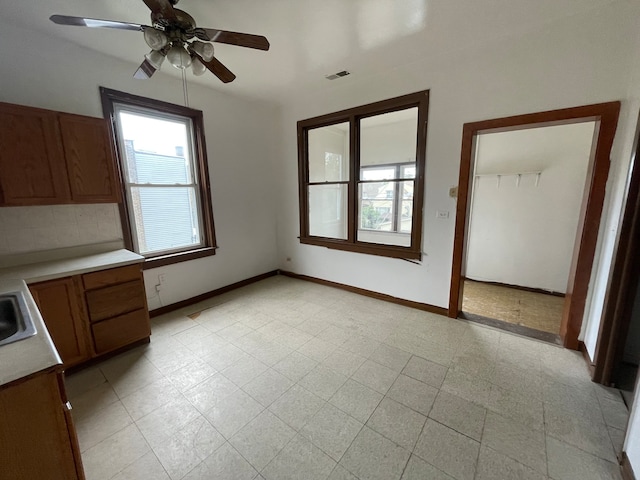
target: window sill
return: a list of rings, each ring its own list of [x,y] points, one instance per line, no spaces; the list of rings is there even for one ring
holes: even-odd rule
[[[143,266],[143,270],[151,269],[159,267],[210,256],[215,255],[216,247],[205,247],[197,249],[163,255],[145,259]]]
[[[368,243],[358,242],[352,243],[340,240],[336,240],[314,237],[300,237],[300,243],[311,245],[322,246],[327,248],[359,253],[402,259],[421,260],[421,252],[404,247],[381,245],[376,245]]]

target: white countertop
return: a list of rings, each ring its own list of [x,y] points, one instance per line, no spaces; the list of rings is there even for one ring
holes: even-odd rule
[[[37,331],[35,335],[16,342],[0,346],[0,386],[34,373],[62,363],[50,337],[35,303],[28,289],[28,284],[95,271],[143,262],[144,257],[124,249],[119,249],[112,251],[29,264],[0,269],[0,294],[16,291],[20,291],[24,296],[27,308],[34,321]]]

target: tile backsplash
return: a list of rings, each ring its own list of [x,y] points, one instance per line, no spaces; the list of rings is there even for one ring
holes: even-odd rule
[[[0,255],[31,252],[107,242],[117,240],[123,240],[122,232],[117,204],[93,204],[89,205],[63,205],[19,207],[6,207],[0,208]]]

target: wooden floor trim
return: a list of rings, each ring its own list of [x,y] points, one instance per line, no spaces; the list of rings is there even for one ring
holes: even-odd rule
[[[429,312],[445,316],[447,315],[447,309],[423,303],[403,299],[389,295],[348,285],[330,281],[310,276],[304,275],[282,270],[280,270],[279,274],[290,277],[336,288],[369,297]]]
[[[467,280],[474,282],[479,283],[512,289],[534,293],[542,294],[547,295],[564,298],[566,296],[564,293],[547,290],[539,288],[529,287],[522,286],[504,283],[491,281],[479,280],[467,277],[462,279],[463,282]]]
[[[620,468],[621,466],[621,472],[623,480],[637,480],[626,452],[622,452],[621,457]]]
[[[278,275],[279,271],[277,270],[273,270],[226,286],[171,304],[150,311],[149,313],[151,318],[180,309],[211,298],[231,291],[243,287],[270,277]]]
[[[463,311],[459,313],[459,318],[495,328],[530,338],[558,345],[561,345],[561,343],[559,335],[530,328],[525,326],[507,322]]]
[[[593,362],[583,341],[579,341],[578,344],[578,348],[586,362],[588,366],[591,376],[593,377],[595,371],[595,367],[594,362]]]

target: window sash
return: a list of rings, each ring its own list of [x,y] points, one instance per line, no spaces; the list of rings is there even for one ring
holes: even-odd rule
[[[428,104],[428,90],[384,101],[298,122],[299,193],[300,207],[300,242],[304,243],[357,252],[400,258],[421,259],[422,209],[424,194],[424,176],[426,149],[426,128]],[[397,235],[410,235],[410,247],[361,241],[357,240],[357,232],[361,229],[359,216],[361,207],[360,186],[367,183],[380,183],[382,180],[361,180],[359,133],[361,119],[396,111],[406,110],[414,107],[418,108],[418,116],[416,138],[416,161],[410,163],[404,162],[397,164],[396,178],[387,181],[402,182],[413,181],[412,227],[410,233],[401,231],[402,217],[397,213],[394,226]],[[307,132],[314,129],[344,123],[349,122],[350,172],[349,181],[337,182],[309,182],[308,147]],[[348,237],[344,240],[309,235],[308,200],[308,189],[310,185],[327,184],[338,183],[348,185]],[[401,210],[403,205],[408,199],[402,198],[402,189],[396,187],[397,211]],[[405,169],[415,168],[415,176],[403,179]],[[383,167],[383,165],[363,165],[361,169]]]

